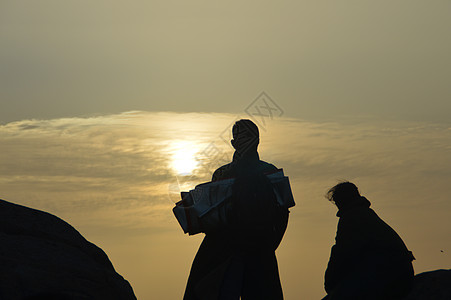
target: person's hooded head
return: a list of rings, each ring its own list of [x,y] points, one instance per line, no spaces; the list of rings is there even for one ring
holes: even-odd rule
[[[341,210],[363,205],[369,205],[369,201],[365,197],[361,196],[359,191],[356,185],[350,182],[346,181],[347,182],[342,182],[336,185],[329,190],[326,197],[337,206],[339,210]]]
[[[234,123],[232,130],[233,139],[231,140],[231,144],[240,155],[246,154],[252,152],[256,152],[259,142],[259,132],[258,128],[255,123],[250,120],[246,119],[242,119]]]

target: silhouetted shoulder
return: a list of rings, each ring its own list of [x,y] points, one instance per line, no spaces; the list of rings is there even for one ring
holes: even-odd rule
[[[274,165],[270,163],[260,160],[261,161],[259,161],[263,172],[274,171],[272,170],[277,170],[277,167]]]
[[[227,178],[232,178],[234,174],[232,174],[232,163],[231,163],[224,165],[219,168],[215,170],[212,176],[212,181],[216,181]]]
[[[237,165],[234,161],[230,163],[222,166],[216,170],[215,171],[212,176],[212,181],[216,181],[229,178],[233,178],[236,177],[237,173]],[[257,172],[263,173],[270,172],[278,169],[277,168],[276,166],[270,163],[260,160],[259,160],[257,164],[255,166],[257,170]]]

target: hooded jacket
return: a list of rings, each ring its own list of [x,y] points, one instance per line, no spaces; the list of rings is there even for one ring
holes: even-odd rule
[[[337,216],[340,218],[338,223],[336,237],[336,243],[332,248],[329,262],[325,275],[325,289],[328,294],[332,293],[341,283],[353,277],[353,273],[363,274],[362,272],[377,274],[399,274],[400,280],[409,281],[413,279],[413,269],[412,264],[413,256],[397,233],[374,212],[370,207],[371,203],[364,197],[357,198],[348,206],[339,210]],[[386,276],[387,280],[391,276]]]

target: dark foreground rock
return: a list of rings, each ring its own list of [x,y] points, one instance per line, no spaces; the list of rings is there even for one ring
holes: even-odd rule
[[[0,300],[66,299],[79,300],[91,299],[120,300],[136,299],[131,286],[126,280],[116,272],[104,251],[95,245],[89,242],[69,224],[51,214],[0,200]]]
[[[451,300],[451,270],[436,270],[434,271],[426,272],[418,274],[415,277],[414,287],[408,297],[403,300]]]

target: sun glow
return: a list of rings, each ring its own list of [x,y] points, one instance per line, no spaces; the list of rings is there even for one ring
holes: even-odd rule
[[[174,146],[171,165],[175,172],[179,175],[190,175],[198,165],[198,162],[195,157],[197,150],[195,146],[191,143],[187,142],[179,142],[172,146]]]

